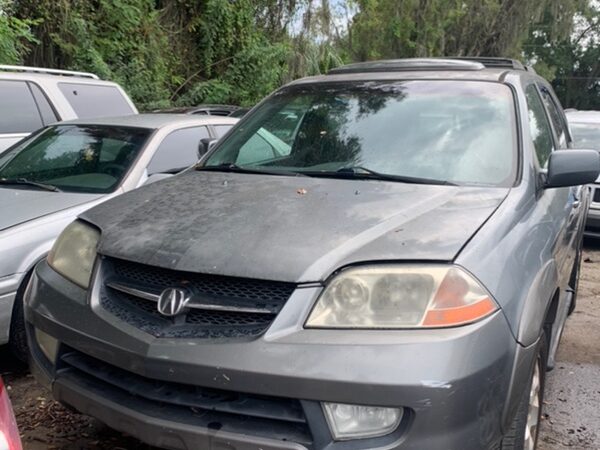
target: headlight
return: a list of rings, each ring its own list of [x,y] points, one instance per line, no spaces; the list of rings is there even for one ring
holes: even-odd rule
[[[331,280],[319,298],[306,324],[306,328],[364,328],[379,329],[445,327],[467,324],[486,317],[498,309],[490,294],[470,275],[458,267],[447,265],[418,265],[416,266],[371,266],[345,270]]]
[[[48,263],[54,270],[75,283],[84,288],[88,288],[93,267],[96,256],[96,250],[100,235],[98,230],[80,221],[75,221],[64,230],[55,243],[47,258]]]

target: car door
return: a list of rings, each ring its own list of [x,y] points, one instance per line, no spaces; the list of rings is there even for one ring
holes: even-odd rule
[[[569,213],[565,238],[565,244],[568,248],[567,264],[565,270],[570,274],[576,253],[579,249],[583,235],[585,224],[585,219],[589,202],[589,188],[586,186],[576,186],[569,188],[570,194],[568,205]],[[558,144],[559,148],[565,150],[573,147],[572,138],[570,134],[566,118],[562,107],[549,87],[541,85],[540,90],[547,111],[548,111]]]
[[[546,208],[545,217],[551,234],[547,236],[552,246],[553,259],[556,265],[559,285],[566,290],[571,269],[574,263],[573,242],[575,238],[576,220],[579,209],[579,204],[575,196],[575,189],[571,188],[542,189],[540,185],[537,202],[539,207]],[[547,168],[548,161],[552,152],[558,149],[566,149],[570,140],[566,131],[558,120],[560,112],[548,108],[548,104],[538,84],[533,82],[526,87],[526,95],[528,104],[530,129],[536,152],[536,164],[540,173],[544,173]]]

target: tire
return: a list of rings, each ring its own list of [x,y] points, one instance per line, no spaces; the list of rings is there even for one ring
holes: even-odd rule
[[[533,450],[536,448],[539,435],[539,427],[541,420],[541,411],[543,403],[543,397],[545,382],[545,373],[547,354],[547,344],[544,332],[541,339],[534,367],[530,375],[526,390],[525,389],[516,414],[510,427],[496,450]],[[534,391],[536,392],[537,410],[530,418],[531,406],[530,400]],[[534,435],[527,439],[530,434],[527,431],[533,417],[537,420]]]
[[[14,356],[20,361],[25,364],[27,364],[29,351],[25,328],[24,309],[23,311],[24,293],[31,276],[29,273],[24,279],[19,288],[16,295],[11,318],[9,340],[9,347]]]
[[[581,263],[581,259],[582,253],[580,249],[577,254],[573,268],[571,274],[569,282],[569,286],[573,291],[571,303],[568,312],[568,317],[575,311],[579,285],[579,280]]]

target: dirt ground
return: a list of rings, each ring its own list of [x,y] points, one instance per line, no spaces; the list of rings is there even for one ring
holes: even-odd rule
[[[586,242],[577,310],[568,321],[559,351],[557,367],[547,375],[544,413],[539,446],[539,450],[600,450],[600,243]],[[50,399],[49,394],[36,385],[32,377],[10,357],[7,350],[0,348],[0,371],[8,387],[22,435],[25,450],[78,450],[82,449],[101,450],[152,450],[150,447],[110,429],[93,419],[69,412]]]

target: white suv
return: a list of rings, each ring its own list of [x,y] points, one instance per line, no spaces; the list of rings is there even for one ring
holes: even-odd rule
[[[137,109],[122,88],[116,83],[100,80],[96,75],[89,73],[17,66],[0,65],[0,97],[2,104],[0,111],[0,152],[34,131],[54,122],[79,118],[85,119],[98,117],[137,114]]]
[[[566,114],[573,138],[575,148],[579,148],[594,149],[600,151],[600,111],[587,111],[567,110]],[[600,238],[600,177],[592,186],[592,198],[586,222],[585,235],[591,237]]]

